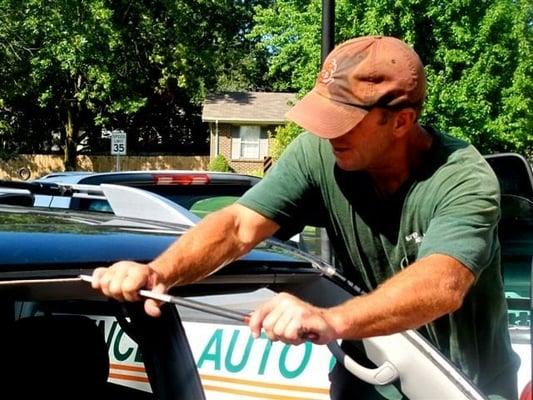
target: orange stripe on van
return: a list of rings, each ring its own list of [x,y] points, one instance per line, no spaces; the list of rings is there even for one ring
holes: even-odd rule
[[[282,400],[310,400],[309,398],[289,396],[284,396],[279,394],[271,393],[259,393],[255,391],[251,391],[235,389],[223,387],[208,385],[203,385],[204,390],[215,391],[234,394],[239,395],[249,396],[255,398],[271,399]]]
[[[303,392],[315,393],[322,394],[329,394],[329,389],[319,388],[313,387],[299,386],[283,384],[271,383],[267,383],[260,381],[248,380],[221,376],[204,374],[200,374],[201,379],[211,380],[216,381],[230,383],[241,384],[248,385],[256,387],[262,387],[271,389],[288,390]]]
[[[274,383],[269,383],[253,380],[228,377],[209,374],[200,374],[201,381],[205,380],[244,385],[255,387],[260,387],[270,389],[293,391],[308,393],[313,393],[327,395],[329,394],[329,389],[325,388],[302,386]],[[245,390],[234,389],[206,384],[202,384],[206,390],[219,391],[236,394],[249,395],[251,393],[256,397],[272,399],[293,399],[297,400],[301,398],[289,397],[280,397],[277,395],[263,394],[259,394]],[[109,378],[149,383],[147,376],[139,376],[110,372]],[[146,372],[144,367],[131,365],[111,363],[110,367],[116,370],[130,371],[135,372],[142,373]]]
[[[124,364],[110,363],[110,368],[115,369],[130,371],[140,372],[145,373],[145,369],[143,366],[139,366],[129,365]]]
[[[116,379],[131,381],[133,381],[146,383],[150,382],[146,376],[139,376],[111,373],[113,372],[109,373],[109,378]]]

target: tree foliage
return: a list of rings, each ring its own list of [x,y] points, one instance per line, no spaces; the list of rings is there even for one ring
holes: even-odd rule
[[[51,149],[54,132],[60,136],[68,167],[73,169],[76,150],[83,144],[92,151],[109,151],[109,142],[100,137],[101,128],[122,129],[128,132],[128,152],[207,152],[207,128],[200,118],[200,103],[208,92],[227,90],[294,90],[304,92],[311,88],[319,68],[321,33],[321,0],[252,0],[236,1],[210,0],[162,0],[151,2],[136,0],[30,0],[24,1],[0,0],[0,152],[5,156],[17,151],[36,152]],[[445,2],[433,0],[336,0],[336,42],[360,35],[383,34],[401,37],[416,48],[426,65],[430,85],[424,122],[469,140],[483,151],[532,151],[532,47],[533,7],[528,0],[452,0]],[[280,132],[281,149],[299,130],[290,126]]]
[[[146,151],[174,147],[176,152],[194,147],[206,149],[207,127],[201,123],[199,104],[207,92],[217,89],[246,89],[264,85],[265,55],[255,50],[254,40],[244,37],[251,29],[254,5],[266,5],[266,0],[232,2],[207,0],[163,0],[154,2],[115,0],[23,1],[0,0],[0,79],[5,83],[0,89],[0,133],[4,147],[16,142],[22,149],[36,150],[51,143],[51,131],[60,132],[68,168],[74,168],[75,152],[85,135],[89,146],[94,150],[109,144],[100,138],[101,128],[120,128],[127,131],[129,150]]]
[[[274,137],[275,139],[272,145],[272,155],[275,160],[279,159],[284,150],[303,130],[299,126],[292,122],[290,122],[285,125],[280,126],[276,128]]]
[[[417,49],[426,67],[429,84],[423,122],[468,140],[477,146],[482,152],[509,151],[531,153],[533,145],[533,73],[532,31],[533,27],[533,3],[527,0],[451,0],[445,2],[438,0],[336,0],[336,43],[358,36],[380,34],[400,37]],[[321,0],[278,0],[273,7],[258,8],[253,36],[262,38],[261,46],[270,51],[269,72],[276,88],[293,89],[305,92],[313,86],[320,62]]]

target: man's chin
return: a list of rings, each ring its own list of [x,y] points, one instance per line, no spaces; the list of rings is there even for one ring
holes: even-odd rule
[[[343,162],[342,160],[336,159],[336,163],[337,167],[344,171],[356,171],[360,169],[356,166],[347,162]]]

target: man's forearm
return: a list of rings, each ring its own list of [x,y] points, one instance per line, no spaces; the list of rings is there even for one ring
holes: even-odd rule
[[[474,280],[473,273],[461,264],[447,256],[441,255],[433,255],[419,261],[407,268],[384,283],[371,293],[363,296],[357,297],[343,304],[326,311],[326,315],[332,322],[340,338],[347,339],[357,339],[375,336],[385,335],[417,328],[457,309],[461,306],[464,297]]]
[[[150,265],[163,279],[168,286],[185,284],[198,281],[251,250],[258,242],[271,235],[278,229],[277,225],[252,211],[240,206],[234,205],[205,217],[199,224],[187,231],[184,235],[153,261]]]

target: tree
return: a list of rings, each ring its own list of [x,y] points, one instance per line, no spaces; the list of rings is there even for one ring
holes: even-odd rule
[[[336,0],[336,37],[338,42],[357,36],[377,34],[396,36],[402,38],[416,49],[426,66],[429,86],[423,121],[443,130],[470,141],[484,152],[505,151],[531,152],[533,145],[531,108],[533,110],[532,48],[533,4],[526,0],[452,0],[445,2],[434,0]],[[272,8],[258,8],[253,36],[261,39],[261,46],[271,51],[269,70],[276,87],[297,89],[303,93],[311,88],[319,70],[320,54],[320,0],[279,0]]]
[[[267,4],[268,0],[231,2],[206,0],[186,0],[149,2],[117,0],[27,1],[0,0],[0,79],[7,84],[0,88],[0,116],[3,122],[0,132],[4,138],[21,136],[31,137],[32,146],[38,147],[50,141],[51,131],[61,131],[67,169],[75,169],[76,149],[85,136],[90,147],[97,148],[104,143],[99,137],[101,128],[121,128],[127,131],[130,150],[145,150],[194,143],[205,148],[208,128],[201,125],[199,104],[207,92],[219,88],[249,88],[265,85],[264,75],[266,59],[262,52],[254,50],[254,40],[245,36],[251,29],[254,5]],[[28,149],[28,144],[23,141],[16,144]],[[25,130],[30,125],[37,129]]]
[[[31,0],[25,2],[5,1],[1,2],[2,20],[1,40],[4,44],[2,57],[9,60],[9,70],[2,69],[3,80],[11,83],[2,89],[2,97],[7,104],[27,103],[46,111],[49,116],[47,120],[61,124],[66,169],[74,169],[76,165],[76,148],[81,139],[79,135],[82,128],[88,128],[87,116],[93,114],[93,126],[107,110],[127,113],[137,111],[145,102],[130,80],[124,78],[130,67],[135,66],[122,51],[122,37],[113,20],[113,14],[101,0],[64,2]]]
[[[201,103],[208,92],[228,90],[243,90],[267,87],[265,79],[266,63],[265,52],[254,49],[256,40],[247,38],[253,22],[253,7],[257,4],[267,4],[265,0],[231,2],[198,0],[182,0],[152,3],[149,7],[140,2],[135,6],[128,4],[128,25],[137,26],[137,30],[130,30],[128,41],[134,42],[145,56],[148,72],[153,78],[153,82],[146,107],[120,121],[136,139],[141,148],[161,151],[160,143],[165,143],[167,147],[190,149],[197,152],[202,147],[207,150],[207,126],[201,122]]]

